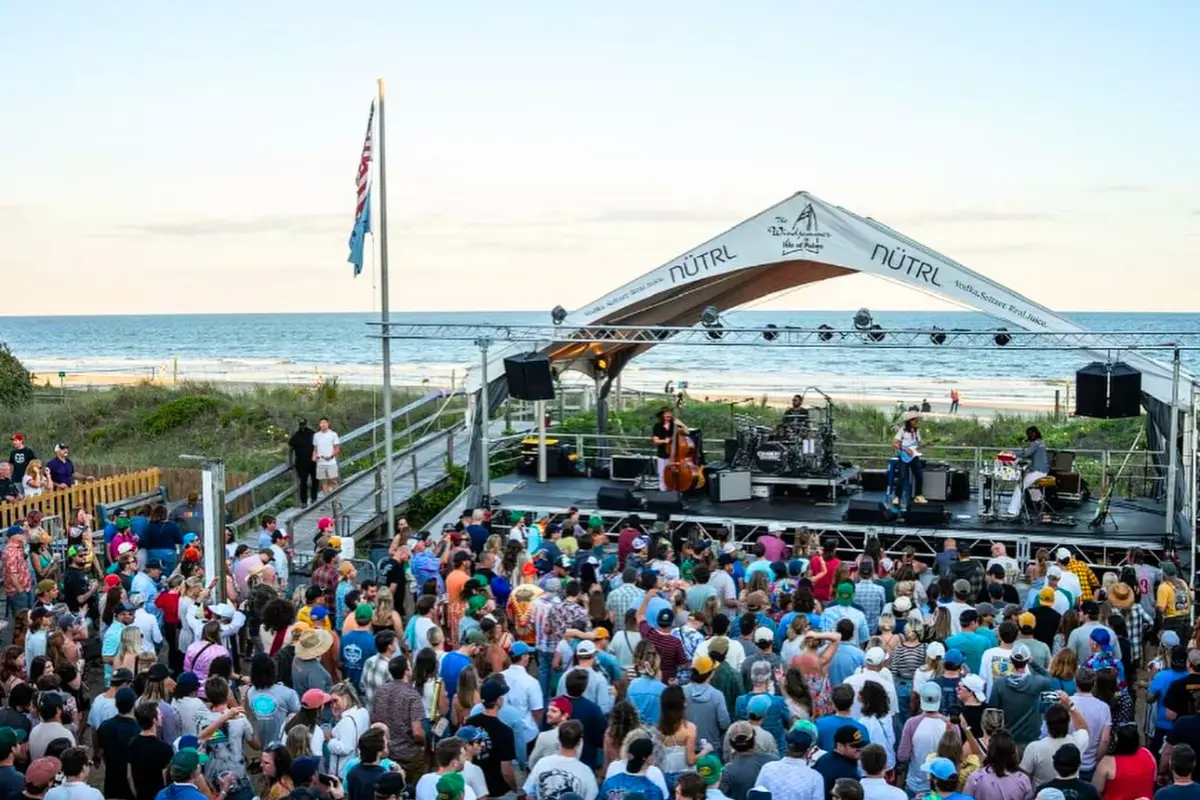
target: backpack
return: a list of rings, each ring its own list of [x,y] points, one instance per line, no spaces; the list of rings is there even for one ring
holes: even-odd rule
[[[1186,583],[1179,579],[1173,579],[1172,584],[1175,591],[1174,609],[1175,615],[1185,614],[1189,611],[1190,605],[1190,599]]]

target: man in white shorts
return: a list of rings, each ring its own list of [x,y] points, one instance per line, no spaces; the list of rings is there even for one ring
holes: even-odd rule
[[[319,430],[313,434],[313,459],[316,465],[316,476],[319,481],[322,493],[327,494],[337,488],[339,476],[337,458],[340,453],[340,440],[337,433],[331,429],[327,418],[320,418],[319,423]]]

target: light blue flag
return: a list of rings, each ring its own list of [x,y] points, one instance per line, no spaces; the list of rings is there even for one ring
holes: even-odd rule
[[[356,220],[349,239],[349,245],[350,251],[348,260],[354,267],[354,275],[357,276],[362,272],[364,245],[366,235],[371,232],[371,191],[368,187],[362,212]]]

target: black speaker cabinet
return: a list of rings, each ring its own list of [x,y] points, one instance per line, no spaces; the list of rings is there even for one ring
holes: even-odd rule
[[[881,501],[858,498],[851,498],[845,516],[845,521],[864,523],[887,522],[891,520],[892,514],[887,504]]]
[[[863,492],[886,492],[888,487],[887,473],[887,469],[865,469],[860,471],[860,485]]]
[[[1106,419],[1133,417],[1139,416],[1141,411],[1141,376],[1139,371],[1122,362],[1107,364],[1100,362],[1092,362],[1076,373],[1076,396],[1075,415],[1079,416]]]
[[[522,400],[549,400],[555,397],[553,377],[551,373],[549,356],[539,353],[526,353],[504,358],[505,372],[511,397]]]
[[[627,487],[614,487],[606,486],[599,489],[597,496],[597,508],[608,510],[629,511],[638,509],[640,505],[637,499]]]
[[[939,526],[948,522],[949,516],[943,504],[935,502],[930,502],[925,504],[911,504],[904,514],[904,522],[909,525],[930,526]]]
[[[649,491],[645,493],[645,509],[656,514],[664,513],[669,514],[683,512],[683,506],[682,493],[675,491]]]

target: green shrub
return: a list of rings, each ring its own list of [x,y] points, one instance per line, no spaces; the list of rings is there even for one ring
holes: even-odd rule
[[[32,376],[17,357],[12,354],[6,343],[0,343],[0,404],[11,406],[21,405],[30,401],[33,395],[33,387]]]
[[[160,435],[189,424],[208,414],[218,411],[220,405],[219,401],[211,397],[201,395],[180,397],[162,404],[147,416],[144,422],[144,430],[151,435]]]

